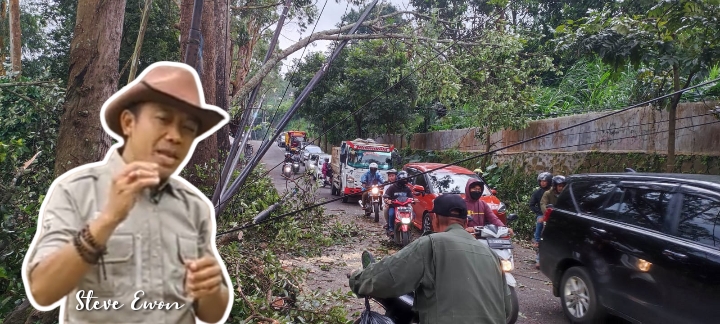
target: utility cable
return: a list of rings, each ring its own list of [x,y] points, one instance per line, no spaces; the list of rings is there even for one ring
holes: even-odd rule
[[[627,111],[634,108],[646,105],[655,101],[670,97],[704,85],[720,81],[720,77],[712,80],[667,94],[644,102],[629,106],[620,110],[582,122],[553,131],[548,133],[539,135],[501,148],[468,157],[433,169],[410,176],[412,178],[432,172],[485,156],[491,154],[538,139],[559,133],[566,130],[570,129]],[[274,221],[292,215],[337,201],[345,197],[339,197],[330,200],[270,218],[268,218],[260,222],[246,224],[216,235],[222,235],[248,228],[267,222]],[[386,184],[397,183],[395,182],[387,182]],[[354,196],[359,195],[359,193],[352,195]]]

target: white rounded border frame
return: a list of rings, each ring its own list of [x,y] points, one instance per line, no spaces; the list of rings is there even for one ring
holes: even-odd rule
[[[199,89],[199,97],[202,108],[214,111],[223,116],[223,120],[194,140],[190,148],[189,153],[170,177],[187,186],[206,203],[210,211],[210,230],[212,237],[212,251],[220,266],[225,280],[228,284],[228,298],[229,304],[222,318],[218,323],[225,323],[228,318],[233,307],[235,297],[230,276],[224,263],[218,251],[216,243],[217,225],[213,204],[199,189],[178,175],[184,168],[192,156],[198,143],[216,132],[229,122],[229,114],[217,106],[206,104],[201,80],[196,70],[184,63],[162,61],[151,64],[131,82],[118,91],[105,101],[100,111],[100,121],[105,132],[119,143],[112,146],[103,161],[89,163],[72,169],[61,175],[52,182],[41,205],[37,223],[37,230],[25,256],[21,269],[21,274],[26,296],[31,305],[36,309],[43,312],[51,311],[59,306],[59,324],[64,324],[66,296],[49,306],[42,307],[35,301],[29,285],[27,269],[30,257],[43,231],[42,227],[45,208],[50,196],[57,184],[67,177],[79,171],[89,168],[107,164],[112,151],[124,146],[124,139],[118,134],[110,130],[104,117],[108,105],[129,89],[138,84],[143,77],[155,67],[168,66],[180,68],[190,71],[194,78]],[[196,323],[208,324],[200,320],[196,316]]]

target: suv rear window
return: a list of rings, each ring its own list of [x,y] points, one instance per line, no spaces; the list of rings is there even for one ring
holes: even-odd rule
[[[612,181],[606,180],[604,181],[582,181],[574,182],[571,189],[580,212],[587,214],[596,215],[611,195],[616,187],[615,183]]]

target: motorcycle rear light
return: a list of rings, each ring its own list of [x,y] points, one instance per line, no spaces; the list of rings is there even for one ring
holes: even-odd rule
[[[410,224],[410,220],[411,222],[410,218],[402,218],[401,221],[402,224]]]
[[[547,208],[543,216],[543,222],[547,222],[549,219],[551,213],[553,209],[551,208]]]

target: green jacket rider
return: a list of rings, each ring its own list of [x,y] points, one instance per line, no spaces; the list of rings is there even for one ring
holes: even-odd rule
[[[351,274],[349,280],[349,286],[356,295],[383,298],[397,297],[415,290],[415,309],[419,314],[420,324],[483,324],[504,324],[511,311],[510,292],[502,270],[499,257],[487,246],[477,241],[473,235],[465,231],[467,219],[467,210],[465,202],[458,194],[444,194],[435,199],[433,211],[437,216],[433,226],[439,232],[421,237],[394,254]]]

